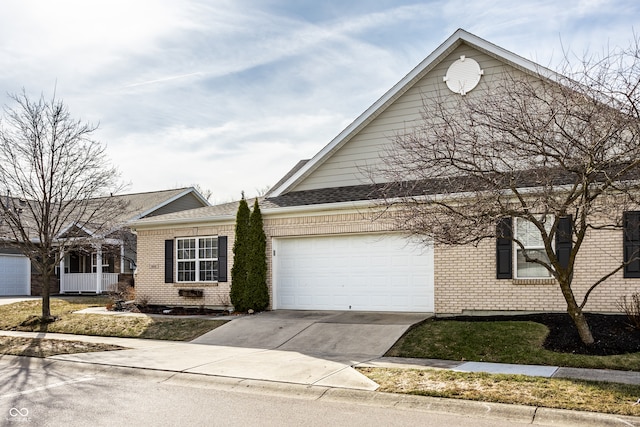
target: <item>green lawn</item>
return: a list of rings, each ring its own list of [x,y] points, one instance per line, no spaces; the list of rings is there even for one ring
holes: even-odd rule
[[[545,365],[571,367],[629,370],[640,370],[640,353],[605,356],[594,356],[554,352],[544,349],[542,345],[548,333],[547,327],[539,323],[519,321],[474,322],[454,320],[429,319],[408,332],[388,351],[387,356],[456,360]]]

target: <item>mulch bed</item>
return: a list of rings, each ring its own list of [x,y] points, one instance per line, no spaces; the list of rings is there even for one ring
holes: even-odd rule
[[[546,349],[558,352],[594,355],[610,355],[640,352],[640,330],[633,328],[626,315],[585,314],[595,341],[593,345],[587,346],[582,343],[575,326],[569,315],[565,313],[544,313],[540,314],[496,316],[457,316],[452,319],[463,321],[530,321],[543,324],[549,328],[549,334],[543,345]]]
[[[137,306],[139,312],[150,314],[160,314],[176,316],[186,315],[184,316],[193,315],[197,315],[218,316],[229,315],[229,311],[211,309],[203,307],[171,307],[156,305],[146,305],[144,306]]]

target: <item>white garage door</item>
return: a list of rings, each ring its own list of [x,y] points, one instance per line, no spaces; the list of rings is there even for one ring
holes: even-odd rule
[[[370,235],[330,236],[274,239],[274,309],[382,311],[434,312],[433,248],[412,243],[400,236],[387,234],[368,234]]]
[[[30,262],[27,257],[20,255],[10,255],[0,254],[0,295],[4,296],[13,295],[30,295]]]

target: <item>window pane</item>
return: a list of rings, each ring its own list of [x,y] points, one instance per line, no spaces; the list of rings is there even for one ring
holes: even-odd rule
[[[547,269],[536,263],[525,261],[524,250],[531,259],[538,259],[548,264],[548,258],[544,249],[544,242],[541,234],[537,227],[526,219],[518,218],[516,220],[515,239],[521,242],[525,249],[520,248],[515,242],[514,244],[516,251],[516,277],[521,278],[548,278],[552,276]],[[539,218],[540,220],[547,219],[543,222],[548,234],[553,221],[551,216],[544,218]]]
[[[517,218],[516,227],[516,238],[523,243],[524,247],[540,247],[544,246],[544,244],[540,232],[534,224],[526,220],[521,218]]]
[[[199,266],[199,281],[213,281],[217,280],[218,268],[217,261],[200,261]]]
[[[542,266],[536,263],[525,261],[524,251],[521,249],[517,249],[517,278],[547,278],[551,276],[548,270]],[[548,258],[544,250],[527,250],[527,254],[529,258],[536,259],[548,262]]]
[[[199,259],[212,259],[217,258],[217,238],[200,238],[199,241]]]
[[[196,243],[195,239],[178,239],[177,242],[177,259],[195,259],[196,252],[195,251]]]
[[[178,269],[177,276],[178,282],[189,281],[195,281],[196,277],[195,272],[196,263],[193,261],[189,261],[185,262],[181,260],[178,264]]]

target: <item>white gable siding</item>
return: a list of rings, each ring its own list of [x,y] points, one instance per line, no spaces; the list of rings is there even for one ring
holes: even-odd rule
[[[487,81],[500,75],[506,65],[488,55],[463,44],[456,49],[425,76],[355,135],[291,191],[296,191],[366,184],[372,182],[363,169],[379,164],[380,156],[384,154],[385,148],[396,134],[410,128],[420,120],[423,106],[423,100],[436,97],[438,92],[446,95],[450,94],[443,79],[450,64],[464,55],[477,60],[484,72],[483,79]]]

